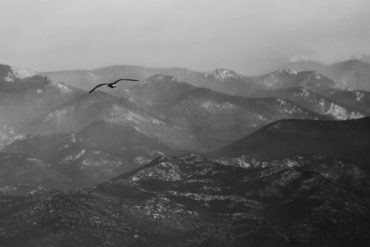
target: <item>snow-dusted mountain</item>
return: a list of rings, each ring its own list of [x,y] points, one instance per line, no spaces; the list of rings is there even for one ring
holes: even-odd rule
[[[34,73],[25,71],[17,68],[6,65],[0,65],[0,125],[6,125],[12,128],[16,128],[22,132],[28,132],[31,123],[52,109],[60,105],[78,97],[82,94],[81,90],[73,88],[67,85],[44,76],[36,75]]]
[[[6,65],[0,65],[0,80],[2,80],[8,82],[12,82],[21,80],[32,77],[36,75],[36,73],[28,71],[24,69],[12,66]]]

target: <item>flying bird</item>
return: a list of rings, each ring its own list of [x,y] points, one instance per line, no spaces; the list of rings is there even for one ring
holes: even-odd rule
[[[132,79],[128,79],[122,78],[110,83],[105,83],[99,84],[89,91],[89,93],[91,93],[98,88],[102,86],[108,86],[110,88],[114,88],[118,85],[115,85],[120,81],[138,81],[140,80]]]

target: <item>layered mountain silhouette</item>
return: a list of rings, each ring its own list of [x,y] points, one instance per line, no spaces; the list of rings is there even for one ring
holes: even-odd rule
[[[38,120],[33,122],[33,133],[43,134],[76,131],[95,121],[103,121],[136,128],[145,135],[158,138],[168,145],[172,146],[176,149],[196,151],[207,151],[221,147],[244,136],[265,125],[277,120],[287,118],[310,119],[324,119],[328,117],[301,107],[288,100],[277,98],[255,99],[231,96],[213,91],[209,89],[195,87],[186,83],[181,83],[169,76],[158,75],[148,79],[144,82],[126,89],[116,96],[102,92],[94,92],[94,94],[84,94],[54,108],[45,114]]]
[[[265,88],[270,89],[284,89],[294,87],[303,87],[312,91],[319,93],[331,89],[335,89],[340,87],[332,80],[325,76],[314,71],[301,71],[289,69],[277,71],[258,77],[254,79],[258,84],[262,84]]]
[[[367,246],[370,241],[370,200],[369,159],[370,140],[369,95],[367,91],[366,62],[347,61],[332,65],[308,63],[296,70],[284,69],[260,76],[245,76],[225,68],[203,73],[179,68],[158,69],[129,66],[114,66],[87,71],[67,71],[36,74],[6,64],[0,67],[0,246],[60,247],[67,246],[300,246]],[[141,80],[138,84],[123,84],[113,90],[87,93],[95,84],[112,81],[122,77],[129,77]]]
[[[43,73],[46,75],[74,86],[87,90],[97,83],[104,81],[112,81],[123,76],[127,76],[143,80],[159,74],[173,77],[177,80],[186,82],[197,87],[203,87],[227,94],[243,96],[253,96],[257,91],[268,89],[281,89],[291,87],[305,86],[311,89],[320,91],[336,87],[335,83],[328,78],[313,71],[306,71],[300,72],[292,70],[284,70],[278,71],[265,75],[257,77],[253,76],[247,76],[239,74],[234,71],[226,69],[218,69],[208,72],[200,72],[179,68],[169,68],[157,69],[134,66],[121,66],[117,65],[89,71],[66,71]],[[121,86],[126,89],[125,85]]]
[[[140,106],[166,119],[176,126],[180,126],[188,132],[197,137],[200,143],[209,149],[213,149],[222,146],[243,135],[249,134],[260,127],[279,119],[288,119],[292,118],[303,119],[325,119],[326,117],[298,106],[290,101],[279,98],[249,98],[233,96],[221,93],[205,88],[200,88],[184,83],[180,83],[172,77],[159,75],[150,78],[144,83],[126,89],[125,94],[134,102]]]
[[[239,74],[231,70],[225,69],[218,69],[208,72],[202,72],[194,71],[182,68],[146,68],[137,66],[118,65],[92,70],[61,71],[42,73],[42,74],[58,80],[63,81],[71,85],[87,90],[94,85],[103,81],[112,81],[118,78],[125,77],[129,77],[144,80],[156,75],[163,75],[175,77],[179,81],[183,81],[197,87],[205,87],[220,92],[231,94],[236,94],[240,93],[244,96],[251,96],[256,91],[263,87],[259,85],[251,78],[247,76]],[[130,84],[120,86],[123,88],[129,87]],[[109,92],[114,94],[117,92]]]
[[[138,107],[135,103],[126,98],[116,97],[106,93],[100,92],[94,92],[94,94],[86,94],[79,98],[62,105],[45,115],[38,123],[38,133],[44,134],[49,133],[76,131],[96,121],[102,121],[130,127],[134,128],[138,131],[148,136],[158,138],[165,143],[172,145],[176,148],[187,150],[187,147],[200,148],[195,138],[187,133],[180,127],[174,125],[146,110]]]
[[[370,77],[367,72],[370,65],[359,60],[350,60],[328,65],[316,62],[302,61],[292,63],[285,66],[285,68],[262,76],[246,76],[227,69],[218,69],[208,72],[200,72],[179,68],[147,68],[136,66],[128,66],[120,65],[107,67],[88,71],[70,71],[50,72],[45,74],[59,80],[64,81],[71,85],[86,89],[87,90],[97,83],[104,81],[110,81],[123,76],[130,76],[137,79],[144,80],[158,74],[173,76],[177,81],[186,82],[194,86],[208,88],[226,94],[247,97],[258,97],[261,95],[267,95],[270,90],[287,90],[290,88],[302,87],[330,99],[328,92],[337,92],[341,94],[350,90],[346,89],[353,89],[359,92],[362,90],[369,90],[368,83]],[[347,108],[345,111],[356,111],[362,114],[368,115],[367,104],[358,103],[353,105],[336,99],[335,104]],[[120,97],[123,89],[133,86],[129,83],[121,86],[121,90],[110,91],[108,92]],[[321,107],[314,104],[308,106],[305,104],[301,107],[306,107],[310,109]],[[356,91],[352,93],[356,98]],[[333,108],[339,109],[334,104]]]

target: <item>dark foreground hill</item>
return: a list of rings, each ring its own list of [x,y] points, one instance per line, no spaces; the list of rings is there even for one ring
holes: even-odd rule
[[[71,193],[54,192],[26,197],[0,197],[0,247],[27,246],[31,247],[132,246],[241,246],[368,246],[370,239],[370,185],[368,176],[359,168],[352,164],[322,157],[296,157],[265,162],[259,162],[243,158],[226,158],[215,160],[207,160],[195,155],[189,155],[176,158],[160,157],[142,168],[87,190]]]
[[[219,156],[235,156],[246,155],[265,160],[281,157],[287,157],[298,154],[315,155],[322,155],[336,157],[358,163],[369,169],[370,155],[370,117],[356,120],[338,121],[288,120],[281,120],[262,128],[250,135],[214,153]]]

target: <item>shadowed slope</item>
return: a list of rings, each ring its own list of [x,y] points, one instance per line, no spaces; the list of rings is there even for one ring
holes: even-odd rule
[[[230,145],[215,152],[214,155],[221,156],[235,156],[246,155],[265,160],[274,159],[280,157],[288,157],[296,154],[319,155],[330,156],[340,158],[361,164],[365,169],[370,170],[369,164],[370,160],[369,149],[370,151],[370,117],[364,119],[341,121],[322,121],[300,120],[285,120],[279,121],[262,128],[250,135]]]

